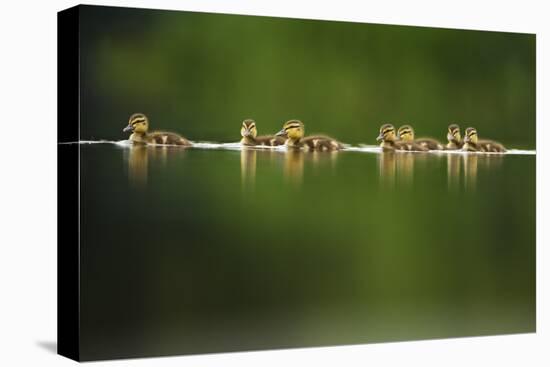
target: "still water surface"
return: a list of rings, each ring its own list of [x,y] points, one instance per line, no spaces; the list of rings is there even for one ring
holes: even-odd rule
[[[484,154],[411,153],[381,154],[371,147],[332,153],[287,152],[275,149],[241,149],[236,145],[205,145],[189,149],[173,147],[131,147],[124,144],[80,144],[81,174],[81,352],[83,359],[111,358],[347,344],[418,339],[531,332],[535,331],[535,155],[523,154],[490,155]]]

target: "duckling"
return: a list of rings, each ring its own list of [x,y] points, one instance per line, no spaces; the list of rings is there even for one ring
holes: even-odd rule
[[[462,140],[460,131],[460,127],[456,124],[452,124],[448,126],[447,138],[448,142],[446,146],[446,150],[455,150],[462,149],[464,143]]]
[[[441,150],[444,148],[442,144],[436,140],[431,138],[427,138],[415,139],[414,129],[409,125],[402,125],[398,130],[398,135],[401,141],[409,143],[413,142],[430,150]]]
[[[390,124],[385,124],[381,126],[379,135],[377,138],[377,142],[381,142],[380,146],[383,151],[393,151],[397,150],[414,151],[426,151],[429,149],[420,145],[413,141],[411,142],[397,140],[394,126]]]
[[[148,133],[149,120],[148,120],[147,116],[141,113],[136,113],[130,116],[128,124],[123,130],[123,132],[131,131],[132,133],[128,139],[134,143],[152,145],[160,144],[165,145],[172,145],[191,146],[191,143],[183,137],[175,133],[155,131],[155,132]]]
[[[464,139],[464,144],[462,150],[468,151],[489,152],[506,152],[505,147],[500,143],[488,140],[478,140],[477,129],[470,127],[466,129]]]
[[[280,136],[269,135],[261,136],[257,136],[257,132],[256,125],[255,121],[251,119],[247,119],[242,122],[241,135],[242,136],[241,143],[242,145],[251,146],[263,145],[268,146],[276,146],[285,144],[285,139]]]
[[[303,123],[299,120],[288,120],[283,126],[282,130],[275,135],[287,137],[285,143],[288,147],[301,148],[314,151],[330,151],[339,150],[343,148],[342,144],[336,140],[330,137],[321,135],[317,135],[304,137],[305,128]]]

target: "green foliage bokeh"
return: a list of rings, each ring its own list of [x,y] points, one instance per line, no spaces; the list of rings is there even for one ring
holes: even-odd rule
[[[193,140],[238,141],[241,120],[254,117],[261,133],[274,133],[286,119],[299,118],[305,122],[307,131],[328,133],[345,142],[374,144],[378,128],[384,122],[413,124],[418,135],[431,136],[444,140],[447,124],[457,121],[462,127],[475,126],[482,137],[496,139],[508,146],[535,149],[535,35],[324,21],[102,7],[83,7],[81,14],[81,139],[123,139],[121,130],[131,113],[142,112],[150,116],[153,128],[177,131]]]

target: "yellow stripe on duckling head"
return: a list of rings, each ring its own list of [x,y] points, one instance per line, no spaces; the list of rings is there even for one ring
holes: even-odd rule
[[[477,143],[478,139],[477,131],[475,128],[471,127],[470,127],[465,130],[465,132],[464,141],[467,142]]]
[[[148,129],[148,120],[147,116],[142,113],[135,113],[131,115],[129,119],[128,124],[123,130],[124,132],[129,131],[140,133],[146,133]]]
[[[414,132],[413,128],[409,125],[402,125],[398,130],[398,135],[401,140],[406,141],[413,141],[414,139]]]
[[[461,142],[461,138],[460,127],[456,124],[450,124],[448,128],[447,139],[450,142],[457,142],[457,143]]]
[[[257,131],[255,121],[251,119],[247,119],[243,121],[241,131],[241,136],[244,137],[254,137],[254,139],[257,135]]]
[[[395,129],[393,125],[391,124],[383,124],[380,128],[380,132],[376,140],[379,142],[384,141],[391,141],[395,140]]]
[[[282,130],[275,135],[281,136],[285,136],[293,140],[301,139],[304,136],[305,128],[304,124],[299,120],[294,119],[288,121],[284,123]]]

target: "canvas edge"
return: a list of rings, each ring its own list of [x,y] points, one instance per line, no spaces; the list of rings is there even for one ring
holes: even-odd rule
[[[79,5],[57,13],[57,82],[58,86],[57,99],[57,113],[58,117],[57,138],[57,196],[57,305],[57,353],[68,358],[80,361],[80,314],[79,310],[80,302],[79,298],[80,282],[79,223],[80,219],[79,206],[79,144],[59,144],[69,142],[79,142],[79,136]]]

